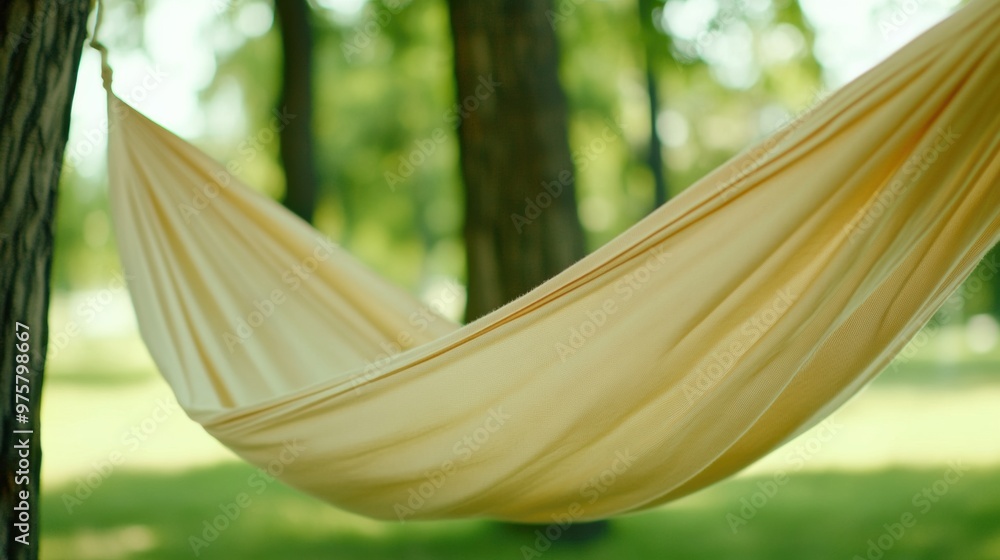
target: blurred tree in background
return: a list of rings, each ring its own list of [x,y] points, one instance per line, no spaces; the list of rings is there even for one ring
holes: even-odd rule
[[[289,121],[280,129],[280,153],[286,180],[283,204],[303,219],[311,222],[315,211],[318,185],[312,124],[313,120],[313,37],[311,21],[311,11],[306,0],[275,0],[275,21],[280,29],[283,59],[282,64],[281,95],[275,110],[280,114],[289,114]]]
[[[302,131],[313,128],[315,180],[313,223],[389,278],[430,299],[452,278],[476,285],[464,237],[468,199],[461,154],[454,53],[449,7],[444,0],[415,3],[404,0],[315,0],[284,47],[279,25],[246,22],[263,18],[279,21],[273,4],[263,0],[215,0],[213,18],[197,48],[212,54],[215,68],[199,95],[205,120],[228,124],[208,127],[191,139],[219,160],[241,159],[240,142],[266,127],[273,108],[296,98],[307,108],[305,93],[313,93],[313,118],[297,118],[285,133],[289,154],[282,156],[279,142],[269,143],[242,167],[241,179],[295,208],[285,184],[310,185],[308,165],[280,165],[309,151],[291,147],[311,136]],[[559,78],[566,96],[568,140],[577,212],[588,250],[604,243],[758,138],[788,122],[819,98],[829,78],[815,46],[816,32],[802,3],[790,0],[613,0],[594,2],[569,0],[554,3],[545,18],[559,39]],[[65,170],[66,197],[59,210],[54,285],[59,291],[104,285],[117,265],[100,178],[73,159]],[[162,0],[123,0],[109,6],[119,25],[106,26],[113,53],[147,56],[148,15]],[[996,282],[964,300],[967,315],[1000,310],[1000,286]],[[281,77],[296,66],[283,63],[285,57],[307,63],[311,51],[312,71]],[[469,307],[469,317],[488,310],[498,302]],[[566,211],[549,209],[539,219],[552,220]],[[282,89],[311,79],[312,87],[295,86],[299,95]],[[528,204],[521,198],[520,216]]]
[[[659,82],[663,54],[658,46],[663,43],[662,26],[659,22],[662,20],[662,3],[651,0],[637,0],[639,24],[641,28],[638,34],[645,67],[646,92],[648,100],[649,140],[645,150],[645,156],[654,182],[654,206],[657,207],[665,203],[670,197],[664,167],[663,145],[657,127],[657,119],[661,112],[661,96]]]
[[[810,50],[811,33],[796,2],[743,2],[719,0],[717,12],[698,19],[702,34],[676,34],[670,26],[676,11],[691,11],[698,2],[652,2],[640,11],[635,1],[613,0],[605,2],[555,2],[545,20],[560,42],[559,77],[567,98],[569,148],[579,216],[588,249],[601,245],[643,217],[657,202],[649,148],[660,141],[666,182],[672,195],[810,103],[820,86],[821,70]],[[315,162],[318,187],[314,223],[387,276],[419,293],[432,296],[441,278],[466,278],[462,169],[459,145],[456,80],[448,4],[439,0],[416,3],[390,0],[355,3],[357,9],[343,9],[344,2],[312,3]],[[283,48],[279,26],[263,33],[247,33],[244,20],[273,7],[264,1],[242,0],[222,3],[204,44],[214,51],[215,70],[200,97],[207,119],[236,111],[237,126],[207,128],[193,141],[221,161],[240,159],[239,143],[266,126],[282,95]],[[94,286],[115,264],[99,179],[78,174],[75,166],[66,175],[71,187],[59,225],[64,250],[57,269],[57,285],[64,288]],[[279,142],[272,142],[242,168],[241,179],[275,198],[285,197]],[[132,52],[145,56],[145,25],[106,26],[113,53]],[[119,2],[110,6],[122,22],[141,22],[157,2]],[[751,70],[741,73],[715,51],[749,53]],[[649,77],[664,100],[654,118],[649,109]],[[523,215],[525,203],[522,196],[517,213]],[[763,45],[786,44],[784,50]]]
[[[546,0],[450,0],[450,16],[454,46],[455,73],[458,89],[455,110],[458,121],[462,172],[465,188],[465,236],[468,298],[465,313],[469,322],[529,291],[585,255],[583,230],[576,212],[575,176],[568,140],[567,101],[558,77],[559,51],[554,22],[546,18],[552,3]]]
[[[291,147],[305,142],[313,128],[315,189],[304,187],[303,201],[314,197],[313,223],[389,278],[426,298],[434,298],[452,278],[476,287],[476,263],[468,261],[465,223],[485,231],[486,223],[472,223],[464,189],[478,184],[468,178],[459,148],[464,132],[455,105],[464,98],[456,74],[451,16],[445,0],[316,0],[310,3],[283,1],[300,12],[286,17],[298,29],[282,39],[276,7],[266,0],[215,0],[212,18],[197,46],[214,58],[214,70],[199,95],[206,121],[227,123],[187,136],[219,160],[242,160],[242,180],[295,208],[285,184],[311,185],[307,164],[281,165],[309,151]],[[566,99],[570,165],[576,209],[587,250],[603,244],[746,146],[786,123],[818,100],[829,78],[815,46],[816,32],[803,3],[792,0],[617,0],[597,2],[567,0],[552,3],[544,18],[558,40],[558,74]],[[66,198],[60,208],[54,286],[59,290],[102,286],[117,267],[100,176],[80,172],[86,161],[65,170]],[[113,53],[147,58],[148,13],[164,0],[122,0],[108,6],[118,25],[106,26]],[[274,107],[296,100],[307,107],[311,91],[313,119],[297,117],[283,134],[290,153],[282,155],[281,142],[265,143],[259,155],[245,161],[239,150],[242,141],[268,126]],[[543,275],[534,264],[501,273],[522,275],[503,296],[469,306],[468,318],[485,312],[565,266],[580,249],[571,242]],[[965,300],[967,315],[1000,310],[1000,290],[995,283]],[[542,181],[558,180],[558,170],[553,178],[538,179],[520,198],[507,194],[509,208],[497,216],[524,215],[528,201],[544,192]],[[558,197],[560,208],[549,208],[524,229],[552,230],[542,223],[567,214],[568,197]],[[471,111],[471,119],[487,119],[487,111]],[[480,102],[494,110],[501,97]],[[517,243],[528,244],[530,236],[517,236]]]

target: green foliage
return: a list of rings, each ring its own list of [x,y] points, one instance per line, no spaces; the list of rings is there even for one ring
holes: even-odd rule
[[[650,56],[662,100],[656,128],[664,144],[668,181],[673,195],[817,101],[825,77],[812,48],[816,33],[796,0],[612,0],[602,1],[556,0],[549,16],[561,40],[561,80],[570,102],[570,140],[574,155],[580,213],[592,250],[635,223],[653,208],[653,180],[642,156],[650,139],[645,58]],[[314,118],[321,189],[316,225],[389,278],[419,293],[437,276],[464,277],[462,243],[463,197],[458,162],[451,38],[446,1],[358,0],[358,12],[337,12],[322,2],[314,3],[316,112]],[[245,36],[239,23],[244,11],[271,5],[262,0],[214,0],[222,7],[203,46],[215,50],[218,71],[201,94],[206,116],[233,115],[242,126],[208,126],[204,137],[191,139],[220,161],[241,160],[240,143],[265,127],[278,100],[281,54],[277,28],[258,36]],[[114,249],[106,234],[106,201],[99,185],[70,171],[65,175],[58,225],[56,288],[64,289],[92,286],[114,268]],[[242,180],[270,195],[278,198],[284,188],[276,141],[265,144],[263,154],[243,163]],[[136,25],[111,25],[119,50],[144,48],[143,17],[157,2],[133,0],[111,14],[111,24],[134,20]],[[998,309],[992,288],[968,299],[969,313]],[[687,11],[712,7],[701,19],[686,17]]]

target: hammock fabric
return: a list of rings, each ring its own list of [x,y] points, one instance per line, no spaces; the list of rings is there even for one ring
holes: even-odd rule
[[[345,509],[383,520],[481,517],[532,522],[596,519],[663,504],[731,475],[826,417],[884,368],[1000,239],[1000,1],[976,0],[798,119],[715,171],[599,250],[519,299],[464,327],[451,323],[370,271],[279,205],[246,187],[220,164],[119,101],[109,90],[109,180],[116,235],[143,339],[186,413],[237,454],[300,489]]]

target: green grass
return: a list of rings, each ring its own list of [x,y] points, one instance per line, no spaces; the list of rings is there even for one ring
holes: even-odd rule
[[[534,531],[486,521],[431,522],[398,524],[373,521],[347,514],[277,483],[258,494],[245,483],[253,468],[243,465],[227,465],[175,475],[121,472],[110,477],[70,515],[60,495],[73,487],[53,488],[43,497],[43,559],[127,558],[155,560],[194,557],[188,538],[203,531],[203,522],[220,513],[219,504],[231,503],[240,492],[249,492],[253,503],[197,557],[212,559],[379,559],[412,560],[523,559],[522,547],[534,547]],[[879,538],[884,524],[898,522],[903,513],[912,511],[917,521],[890,549],[885,559],[1000,559],[1000,469],[968,472],[924,514],[912,502],[913,496],[942,477],[944,468],[924,471],[897,470],[868,473],[797,473],[734,534],[726,514],[740,515],[741,498],[750,498],[761,479],[732,480],[664,508],[614,520],[606,537],[584,544],[558,539],[542,556],[547,559],[643,559],[648,558],[849,559],[866,554],[867,540]]]
[[[1000,384],[1000,361],[993,359],[969,359],[953,363],[943,364],[939,362],[921,361],[902,362],[889,366],[871,383],[876,386],[918,386],[957,388]]]

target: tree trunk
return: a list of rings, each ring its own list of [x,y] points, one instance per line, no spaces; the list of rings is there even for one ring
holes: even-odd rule
[[[458,104],[453,115],[458,119],[462,171],[466,196],[465,236],[468,273],[467,321],[474,320],[539,285],[585,255],[584,235],[576,210],[575,177],[567,135],[567,101],[558,79],[559,55],[551,3],[545,0],[450,0]],[[607,529],[607,521],[576,524],[562,531],[564,541],[588,540],[603,535]],[[538,526],[527,526],[529,533]]]
[[[662,153],[662,143],[657,130],[657,123],[660,110],[660,97],[657,76],[656,51],[653,42],[659,36],[653,21],[653,0],[638,0],[640,31],[640,39],[644,53],[648,100],[650,132],[650,137],[647,155],[647,164],[653,174],[654,184],[654,209],[666,203],[669,197],[664,160]]]
[[[0,493],[0,557],[13,560],[38,558],[38,542],[40,450],[39,406],[45,359],[50,272],[53,246],[53,223],[56,193],[69,126],[70,111],[86,28],[90,0],[6,0],[0,4],[0,177],[0,318],[0,398],[3,402],[0,423],[0,472],[3,478]]]
[[[575,181],[567,134],[567,101],[558,79],[559,52],[556,34],[546,15],[553,8],[547,0],[451,0],[450,6],[458,100],[455,116],[459,121],[461,167],[466,193],[465,234],[468,275],[468,301],[465,319],[472,320],[523,294],[585,255],[584,235],[576,210]]]
[[[1000,320],[1000,277],[994,276],[991,281],[992,283],[992,312],[995,318]],[[990,252],[985,258],[987,263],[995,263],[1000,260],[1000,244],[996,244]]]
[[[295,115],[280,132],[280,154],[286,176],[286,188],[282,203],[304,220],[311,222],[316,209],[318,184],[314,155],[312,120],[313,107],[312,74],[313,40],[309,6],[305,0],[275,0],[275,10],[282,37],[283,55],[282,92],[277,111]]]

